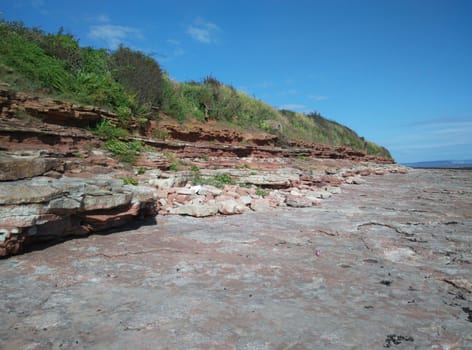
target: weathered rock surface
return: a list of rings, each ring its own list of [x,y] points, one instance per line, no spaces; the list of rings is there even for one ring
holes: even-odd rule
[[[51,170],[62,170],[61,163],[58,159],[45,156],[41,152],[35,151],[25,151],[20,153],[6,152],[0,152],[0,181],[23,179],[41,175]]]
[[[234,216],[224,216],[201,219],[178,216],[162,216],[158,224],[109,235],[95,235],[0,260],[0,285],[1,301],[0,349],[110,348],[117,349],[380,349],[472,349],[471,322],[472,299],[471,289],[472,171],[415,171],[408,174],[364,177],[366,184],[343,187],[343,191],[320,206],[300,209],[280,208]]]
[[[122,225],[129,222],[136,216],[155,215],[156,197],[153,188],[140,186],[124,186],[122,180],[117,180],[107,177],[91,179],[66,178],[54,179],[46,177],[36,177],[32,179],[7,182],[0,182],[0,256],[7,256],[20,252],[24,244],[35,241],[74,235],[82,235]]]
[[[70,126],[88,127],[97,124],[101,118],[117,119],[116,115],[105,110],[91,106],[81,106],[50,98],[31,95],[25,93],[12,91],[0,86],[0,116],[5,117],[15,116],[20,112],[25,112],[35,117],[42,118],[45,122]]]
[[[316,144],[294,143],[285,148],[275,146],[278,137],[260,132],[245,132],[225,129],[213,123],[189,123],[184,126],[163,115],[158,120],[148,120],[133,132],[133,140],[147,146],[140,154],[134,167],[120,163],[104,146],[105,141],[85,128],[96,124],[103,119],[116,123],[116,115],[101,109],[13,91],[0,86],[0,228],[1,232],[0,255],[14,254],[28,241],[88,233],[121,226],[157,206],[159,213],[200,217],[239,214],[252,210],[261,211],[275,207],[307,207],[320,204],[320,200],[340,192],[340,186],[346,183],[361,183],[355,179],[361,176],[401,171],[390,159],[375,158],[349,148]],[[227,185],[220,189],[210,186],[195,186],[200,178],[216,185],[218,177],[225,177]],[[132,183],[145,183],[155,189],[125,186],[112,178],[125,178]],[[151,192],[156,192],[160,198],[154,198]]]
[[[382,170],[382,174],[404,172],[404,168],[395,164],[372,164],[368,166],[364,165],[354,166],[348,170],[344,168],[316,172],[312,171],[308,172],[288,166],[270,171],[264,169],[260,170],[227,168],[221,169],[204,169],[199,172],[199,176],[205,179],[211,179],[217,176],[226,175],[239,185],[226,185],[221,189],[208,185],[190,186],[193,177],[192,172],[184,171],[175,173],[169,172],[163,172],[159,175],[167,177],[158,179],[153,176],[148,176],[148,184],[160,189],[159,213],[163,215],[168,214],[185,215],[199,217],[211,216],[216,214],[229,215],[245,213],[249,208],[255,211],[263,211],[265,206],[276,207],[282,207],[287,206],[301,208],[319,205],[323,199],[329,198],[334,194],[340,194],[342,184],[357,184],[362,182],[356,180],[358,172],[378,172]],[[185,187],[174,187],[170,185],[186,183]],[[344,176],[347,172],[351,176]]]

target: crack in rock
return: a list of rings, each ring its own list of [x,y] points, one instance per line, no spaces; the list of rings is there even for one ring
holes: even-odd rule
[[[154,253],[162,252],[179,253],[188,253],[197,254],[195,255],[201,254],[197,251],[193,251],[193,252],[176,249],[166,248],[159,248],[157,249],[146,250],[140,251],[133,251],[121,253],[113,254],[100,253],[92,255],[87,256],[88,258],[99,257],[114,258],[127,256],[132,255],[138,255]]]
[[[364,223],[357,226],[357,230],[360,230],[361,227],[368,226],[381,226],[389,228],[393,230],[398,233],[407,237],[412,237],[415,235],[401,230],[397,227],[389,224],[374,222],[366,222],[368,223]]]

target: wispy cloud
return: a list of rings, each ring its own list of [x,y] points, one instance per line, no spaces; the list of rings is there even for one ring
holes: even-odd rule
[[[90,17],[90,20],[92,20],[96,22],[103,23],[109,23],[110,21],[110,19],[108,15],[104,14],[101,14],[96,16]]]
[[[313,100],[317,101],[321,101],[328,100],[329,98],[329,97],[321,95],[309,95],[308,97]]]
[[[139,39],[143,37],[140,30],[132,27],[109,24],[103,24],[101,25],[95,25],[91,27],[88,34],[91,39],[104,42],[109,49],[115,49],[122,43],[123,43],[129,39]]]
[[[255,86],[258,88],[267,89],[272,87],[275,85],[272,82],[268,81],[263,81],[261,82],[256,84]]]
[[[277,95],[282,96],[288,96],[286,95],[292,96],[297,94],[299,92],[295,89],[289,89],[289,90],[282,92]]]
[[[422,120],[407,124],[407,126],[431,126],[449,124],[468,123],[472,123],[472,118],[458,118],[444,117],[442,118],[438,118]]]
[[[187,30],[187,34],[188,34],[195,40],[201,43],[208,44],[213,44],[218,43],[221,30],[216,24],[207,21],[199,17],[194,20],[192,24],[188,26]]]
[[[178,46],[181,44],[180,41],[173,39],[168,39],[166,42],[171,45]]]
[[[171,54],[172,58],[178,57],[183,55],[187,53],[186,52],[181,46],[181,45],[180,41],[173,39],[168,39],[167,42],[171,47]]]
[[[286,104],[279,106],[278,109],[283,109],[287,110],[298,111],[305,110],[306,108],[306,106],[302,104]]]
[[[403,126],[403,134],[389,140],[385,140],[384,144],[395,154],[401,157],[400,161],[419,161],[426,160],[455,159],[468,159],[472,158],[472,119],[448,118],[437,118],[408,124]]]
[[[183,47],[182,49],[181,43],[180,41],[173,39],[167,39],[160,47],[162,51],[158,54],[160,63],[161,62],[167,62],[171,61],[176,58],[184,55],[187,53]]]
[[[31,0],[31,6],[36,10],[42,14],[44,15],[48,15],[49,14],[49,10],[46,8],[44,0]]]

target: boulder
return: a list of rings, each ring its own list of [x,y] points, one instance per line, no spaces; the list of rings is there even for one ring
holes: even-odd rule
[[[207,195],[218,196],[224,192],[220,189],[216,187],[209,185],[205,185],[201,186],[198,192],[199,195]]]
[[[214,203],[209,203],[205,204],[188,204],[175,208],[169,208],[169,214],[185,215],[189,216],[198,217],[206,217],[216,215],[218,212],[218,205]]]
[[[252,197],[248,195],[244,195],[246,196],[241,196],[239,199],[241,202],[242,203],[246,206],[250,205],[252,202]]]
[[[366,181],[359,176],[352,176],[354,177],[350,177],[346,178],[345,183],[348,184],[353,184],[357,185],[364,184]]]
[[[224,215],[229,215],[240,214],[248,210],[248,208],[241,202],[234,199],[229,199],[222,201],[218,202],[218,212]]]
[[[268,210],[272,208],[271,207],[269,200],[264,198],[254,198],[251,203],[250,208],[254,211],[259,212],[263,212]]]
[[[0,182],[0,257],[18,253],[25,243],[71,235],[79,235],[103,230],[125,224],[137,217],[155,215],[156,196],[153,188],[142,186],[124,186],[122,181],[109,178],[84,179],[68,178],[54,179],[37,177],[29,180],[21,180],[10,182]]]
[[[307,191],[305,195],[309,197],[322,199],[326,199],[331,197],[332,195],[332,193],[325,190],[320,190],[316,191]]]
[[[260,171],[256,173],[252,173],[240,177],[239,182],[262,187],[267,188],[286,188],[290,186],[292,181],[298,181],[300,174],[296,169],[290,168],[285,169],[283,168],[277,171],[276,173],[267,171]]]
[[[25,151],[21,152],[0,152],[0,181],[8,181],[29,178],[42,175],[49,171],[61,169],[61,163],[59,159],[46,157],[39,151]]]
[[[183,195],[193,195],[198,194],[202,186],[190,186],[188,187],[176,188],[175,192],[178,194]]]
[[[327,186],[323,189],[326,191],[332,194],[340,194],[341,192],[341,188],[336,186]]]
[[[148,183],[149,183],[149,185],[162,189],[171,188],[175,183],[175,178],[170,177],[172,178],[154,179],[150,179]]]
[[[287,206],[298,208],[309,207],[313,206],[312,205],[312,200],[311,200],[305,196],[298,196],[290,194],[288,194],[286,198],[286,202]]]

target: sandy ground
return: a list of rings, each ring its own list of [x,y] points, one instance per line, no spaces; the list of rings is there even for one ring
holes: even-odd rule
[[[472,171],[432,170],[415,170],[406,175],[370,176],[364,185],[343,186],[343,192],[326,201],[319,207],[304,209],[276,209],[268,212],[202,219],[172,216],[157,216],[157,225],[150,224],[106,235],[97,235],[37,248],[20,256],[0,260],[0,349],[381,349],[472,349]]]

